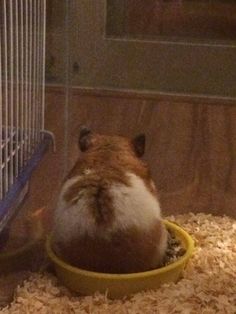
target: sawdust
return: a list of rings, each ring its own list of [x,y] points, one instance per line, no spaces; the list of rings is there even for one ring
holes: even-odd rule
[[[166,255],[162,264],[163,264],[162,267],[165,266],[166,266],[174,262],[179,259],[179,258],[185,254],[186,250],[182,245],[181,241],[178,239],[176,237],[174,233],[171,229],[167,229],[168,233],[168,244],[166,252]]]
[[[176,284],[172,283],[163,286],[157,290],[142,292],[126,298],[122,300],[109,300],[106,295],[96,294],[92,296],[82,297],[76,296],[71,293],[65,288],[60,286],[56,278],[48,274],[34,274],[24,282],[23,286],[17,288],[13,302],[9,306],[2,309],[1,313],[9,314],[24,313],[96,313],[122,313],[131,314],[156,313],[164,314],[179,313],[183,314],[198,313],[208,314],[219,313],[223,313],[236,314],[236,221],[228,217],[223,217],[200,214],[195,215],[190,213],[185,215],[180,215],[168,217],[168,219],[176,222],[187,230],[194,238],[196,242],[195,254],[191,259],[183,275],[183,279]]]

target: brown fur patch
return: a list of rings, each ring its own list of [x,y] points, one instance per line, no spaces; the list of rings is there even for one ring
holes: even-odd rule
[[[114,217],[114,213],[113,202],[112,198],[109,192],[109,187],[111,183],[110,179],[103,177],[97,173],[92,174],[83,176],[76,182],[65,192],[64,197],[65,201],[72,205],[74,205],[78,201],[81,196],[86,199],[88,203],[88,207],[89,207],[97,224],[107,224],[111,223]]]
[[[95,218],[96,223],[99,225],[104,224],[108,225],[112,223],[112,221],[114,218],[114,214],[113,201],[108,189],[108,186],[100,185],[99,186],[96,190],[94,198],[91,198],[91,207],[93,210],[93,215]]]
[[[126,173],[129,172],[133,173],[140,177],[144,182],[149,190],[156,195],[156,191],[153,186],[149,169],[145,162],[137,157],[134,151],[132,143],[129,139],[123,137],[98,135],[97,134],[92,137],[91,149],[83,153],[66,178],[66,180],[75,176],[84,174],[86,169],[94,170],[102,176],[110,181],[123,183],[129,185],[126,177]]]
[[[162,261],[163,256],[158,253],[158,247],[163,240],[164,232],[164,227],[161,221],[157,220],[150,229],[151,230],[145,232],[133,227],[123,231],[117,231],[111,235],[109,240],[102,237],[102,232],[95,237],[83,236],[72,241],[68,244],[58,243],[56,246],[56,253],[65,261],[74,266],[84,269],[101,272],[112,273],[128,273],[144,271],[158,267]]]

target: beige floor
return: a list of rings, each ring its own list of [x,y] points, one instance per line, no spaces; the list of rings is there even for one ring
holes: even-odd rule
[[[177,284],[171,283],[150,291],[142,292],[126,297],[122,300],[111,300],[105,295],[99,294],[83,297],[70,293],[54,276],[47,274],[41,275],[35,274],[25,282],[23,286],[16,291],[14,300],[10,307],[4,309],[2,313],[8,314],[27,313],[56,313],[65,313],[72,314],[76,313],[119,314],[125,314],[130,313],[135,314],[150,313],[162,314],[193,313],[214,314],[218,313],[231,314],[236,313],[236,287],[235,283],[236,259],[235,243],[236,239],[236,221],[227,217],[219,217],[202,214],[186,214],[169,217],[169,219],[174,220],[192,235],[195,239],[196,247],[193,257],[191,258],[182,278]]]

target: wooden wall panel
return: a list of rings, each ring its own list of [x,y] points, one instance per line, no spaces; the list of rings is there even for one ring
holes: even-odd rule
[[[119,134],[127,136],[133,136],[140,132],[145,132],[147,136],[147,144],[145,158],[149,163],[160,194],[161,201],[165,212],[207,211],[207,212],[236,214],[236,128],[234,122],[236,118],[236,106],[219,104],[189,103],[153,100],[147,99],[119,97],[113,96],[105,97],[101,96],[85,95],[75,92],[69,109],[68,160],[68,166],[72,165],[78,153],[76,137],[78,136],[79,125],[87,125],[95,131],[111,134]]]
[[[57,147],[57,153],[48,152],[38,169],[33,175],[31,182],[31,191],[24,205],[25,210],[33,210],[45,205],[48,209],[48,215],[53,212],[55,205],[65,166],[69,169],[78,157],[79,153],[77,143],[79,128],[82,124],[90,127],[96,132],[133,136],[140,132],[145,132],[147,136],[147,142],[145,158],[150,166],[158,188],[162,207],[165,214],[203,211],[218,214],[226,214],[236,217],[236,106],[230,105],[183,102],[157,100],[144,97],[123,96],[118,98],[116,94],[110,96],[81,93],[75,90],[70,102],[68,110],[69,121],[66,121],[65,110],[65,95],[49,89],[47,93],[46,128],[55,132]]]

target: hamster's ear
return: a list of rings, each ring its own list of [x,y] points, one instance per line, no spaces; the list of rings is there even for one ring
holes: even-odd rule
[[[137,136],[132,140],[132,144],[135,152],[137,156],[138,157],[142,157],[144,155],[145,151],[145,145],[146,139],[145,134],[141,134]]]
[[[80,130],[79,139],[79,147],[82,152],[84,152],[90,147],[91,143],[91,137],[92,133],[91,130],[86,127],[82,127]]]

